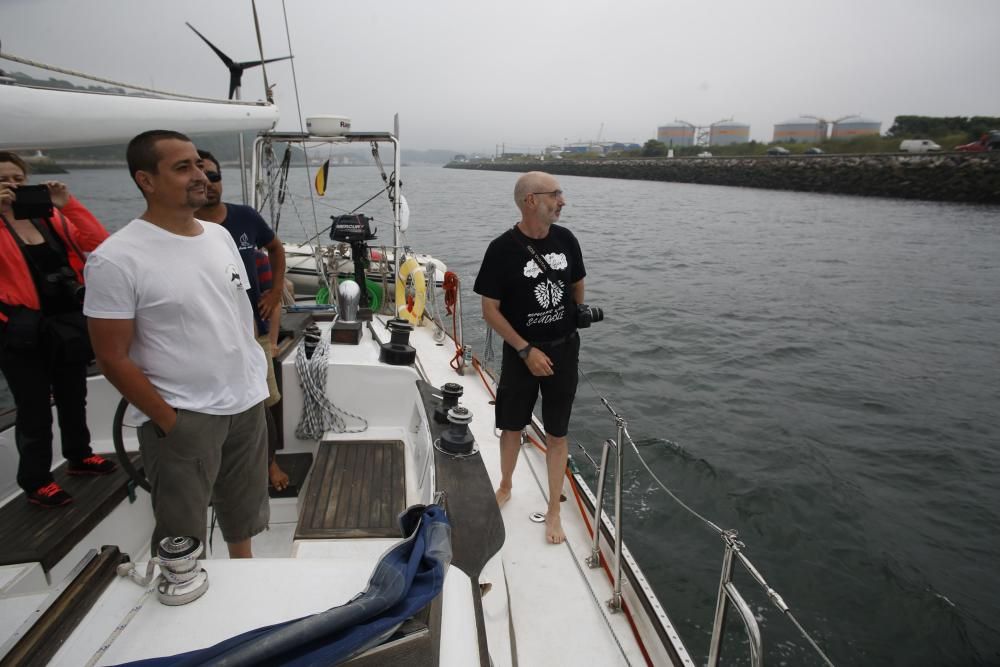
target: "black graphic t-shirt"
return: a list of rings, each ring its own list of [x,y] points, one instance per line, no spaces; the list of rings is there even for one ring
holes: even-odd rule
[[[477,294],[500,301],[500,312],[521,336],[532,342],[543,342],[566,336],[575,329],[575,321],[572,285],[586,276],[580,245],[574,235],[564,227],[552,225],[545,239],[529,239],[516,228],[506,231],[489,244],[473,289]],[[554,281],[548,280],[526,248],[529,241],[545,259],[552,271]]]

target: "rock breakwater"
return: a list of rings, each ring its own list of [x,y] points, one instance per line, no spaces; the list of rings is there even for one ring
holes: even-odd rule
[[[448,163],[447,168],[519,172],[541,170],[558,175],[566,175],[660,181],[868,196],[991,204],[1000,204],[1000,152],[969,153],[785,156],[578,160],[543,160],[458,162]]]

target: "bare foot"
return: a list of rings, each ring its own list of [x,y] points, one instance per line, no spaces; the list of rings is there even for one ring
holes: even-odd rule
[[[499,507],[503,507],[509,500],[511,496],[511,490],[509,489],[499,488],[495,493],[497,503]]]
[[[272,460],[269,466],[269,481],[271,486],[278,491],[283,491],[288,487],[289,481],[288,475],[281,469],[276,460]]]
[[[559,544],[565,541],[565,534],[561,525],[560,517],[558,514],[551,516],[546,514],[545,524],[546,528],[546,541],[552,544]]]

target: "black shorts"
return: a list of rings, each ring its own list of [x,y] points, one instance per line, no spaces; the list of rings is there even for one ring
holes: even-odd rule
[[[541,377],[532,375],[524,361],[518,357],[517,352],[508,344],[503,344],[502,370],[495,405],[496,427],[502,430],[519,431],[530,423],[533,409],[540,389],[542,397],[542,418],[546,433],[555,437],[566,437],[578,381],[578,366],[580,343],[580,336],[575,332],[566,341],[555,345],[539,344],[535,345],[553,361],[554,375]]]

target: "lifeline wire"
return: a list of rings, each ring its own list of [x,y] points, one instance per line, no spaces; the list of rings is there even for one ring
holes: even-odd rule
[[[299,126],[301,134],[306,134],[302,116],[302,111],[294,57],[290,61],[293,80],[293,85],[295,93],[296,105]],[[310,193],[312,186],[312,182],[311,169],[309,164],[307,147],[304,141],[302,145],[304,162],[306,170],[306,180]],[[289,52],[290,57],[292,54],[292,46],[290,36],[290,31],[285,0],[282,0],[282,9]],[[314,227],[318,237],[319,233],[319,225],[315,205],[315,198],[310,197],[312,204],[312,210]]]
[[[311,359],[306,356],[305,345],[300,345],[296,354],[295,365],[303,392],[303,406],[301,419],[295,430],[296,438],[307,440],[320,440],[326,431],[330,430],[340,433],[358,433],[367,430],[368,422],[364,418],[341,409],[336,406],[326,398],[326,389],[328,344],[321,339],[313,351]],[[364,424],[360,427],[348,428],[341,415],[348,416]]]
[[[626,438],[641,464],[659,487],[672,499],[684,509],[713,530],[721,537],[735,536],[735,531],[725,531],[716,524],[700,514],[684,502],[665,485],[653,472],[640,453],[626,426],[623,430]],[[789,618],[802,635],[825,662],[832,667],[834,663],[830,660],[810,635],[797,620],[788,607],[776,604],[779,610]],[[777,594],[763,579],[755,569],[751,576],[765,591],[774,603],[773,593]],[[610,403],[597,389],[586,373],[580,368],[579,372],[584,378],[606,407],[610,410]],[[737,550],[740,560],[750,563],[745,556]]]

